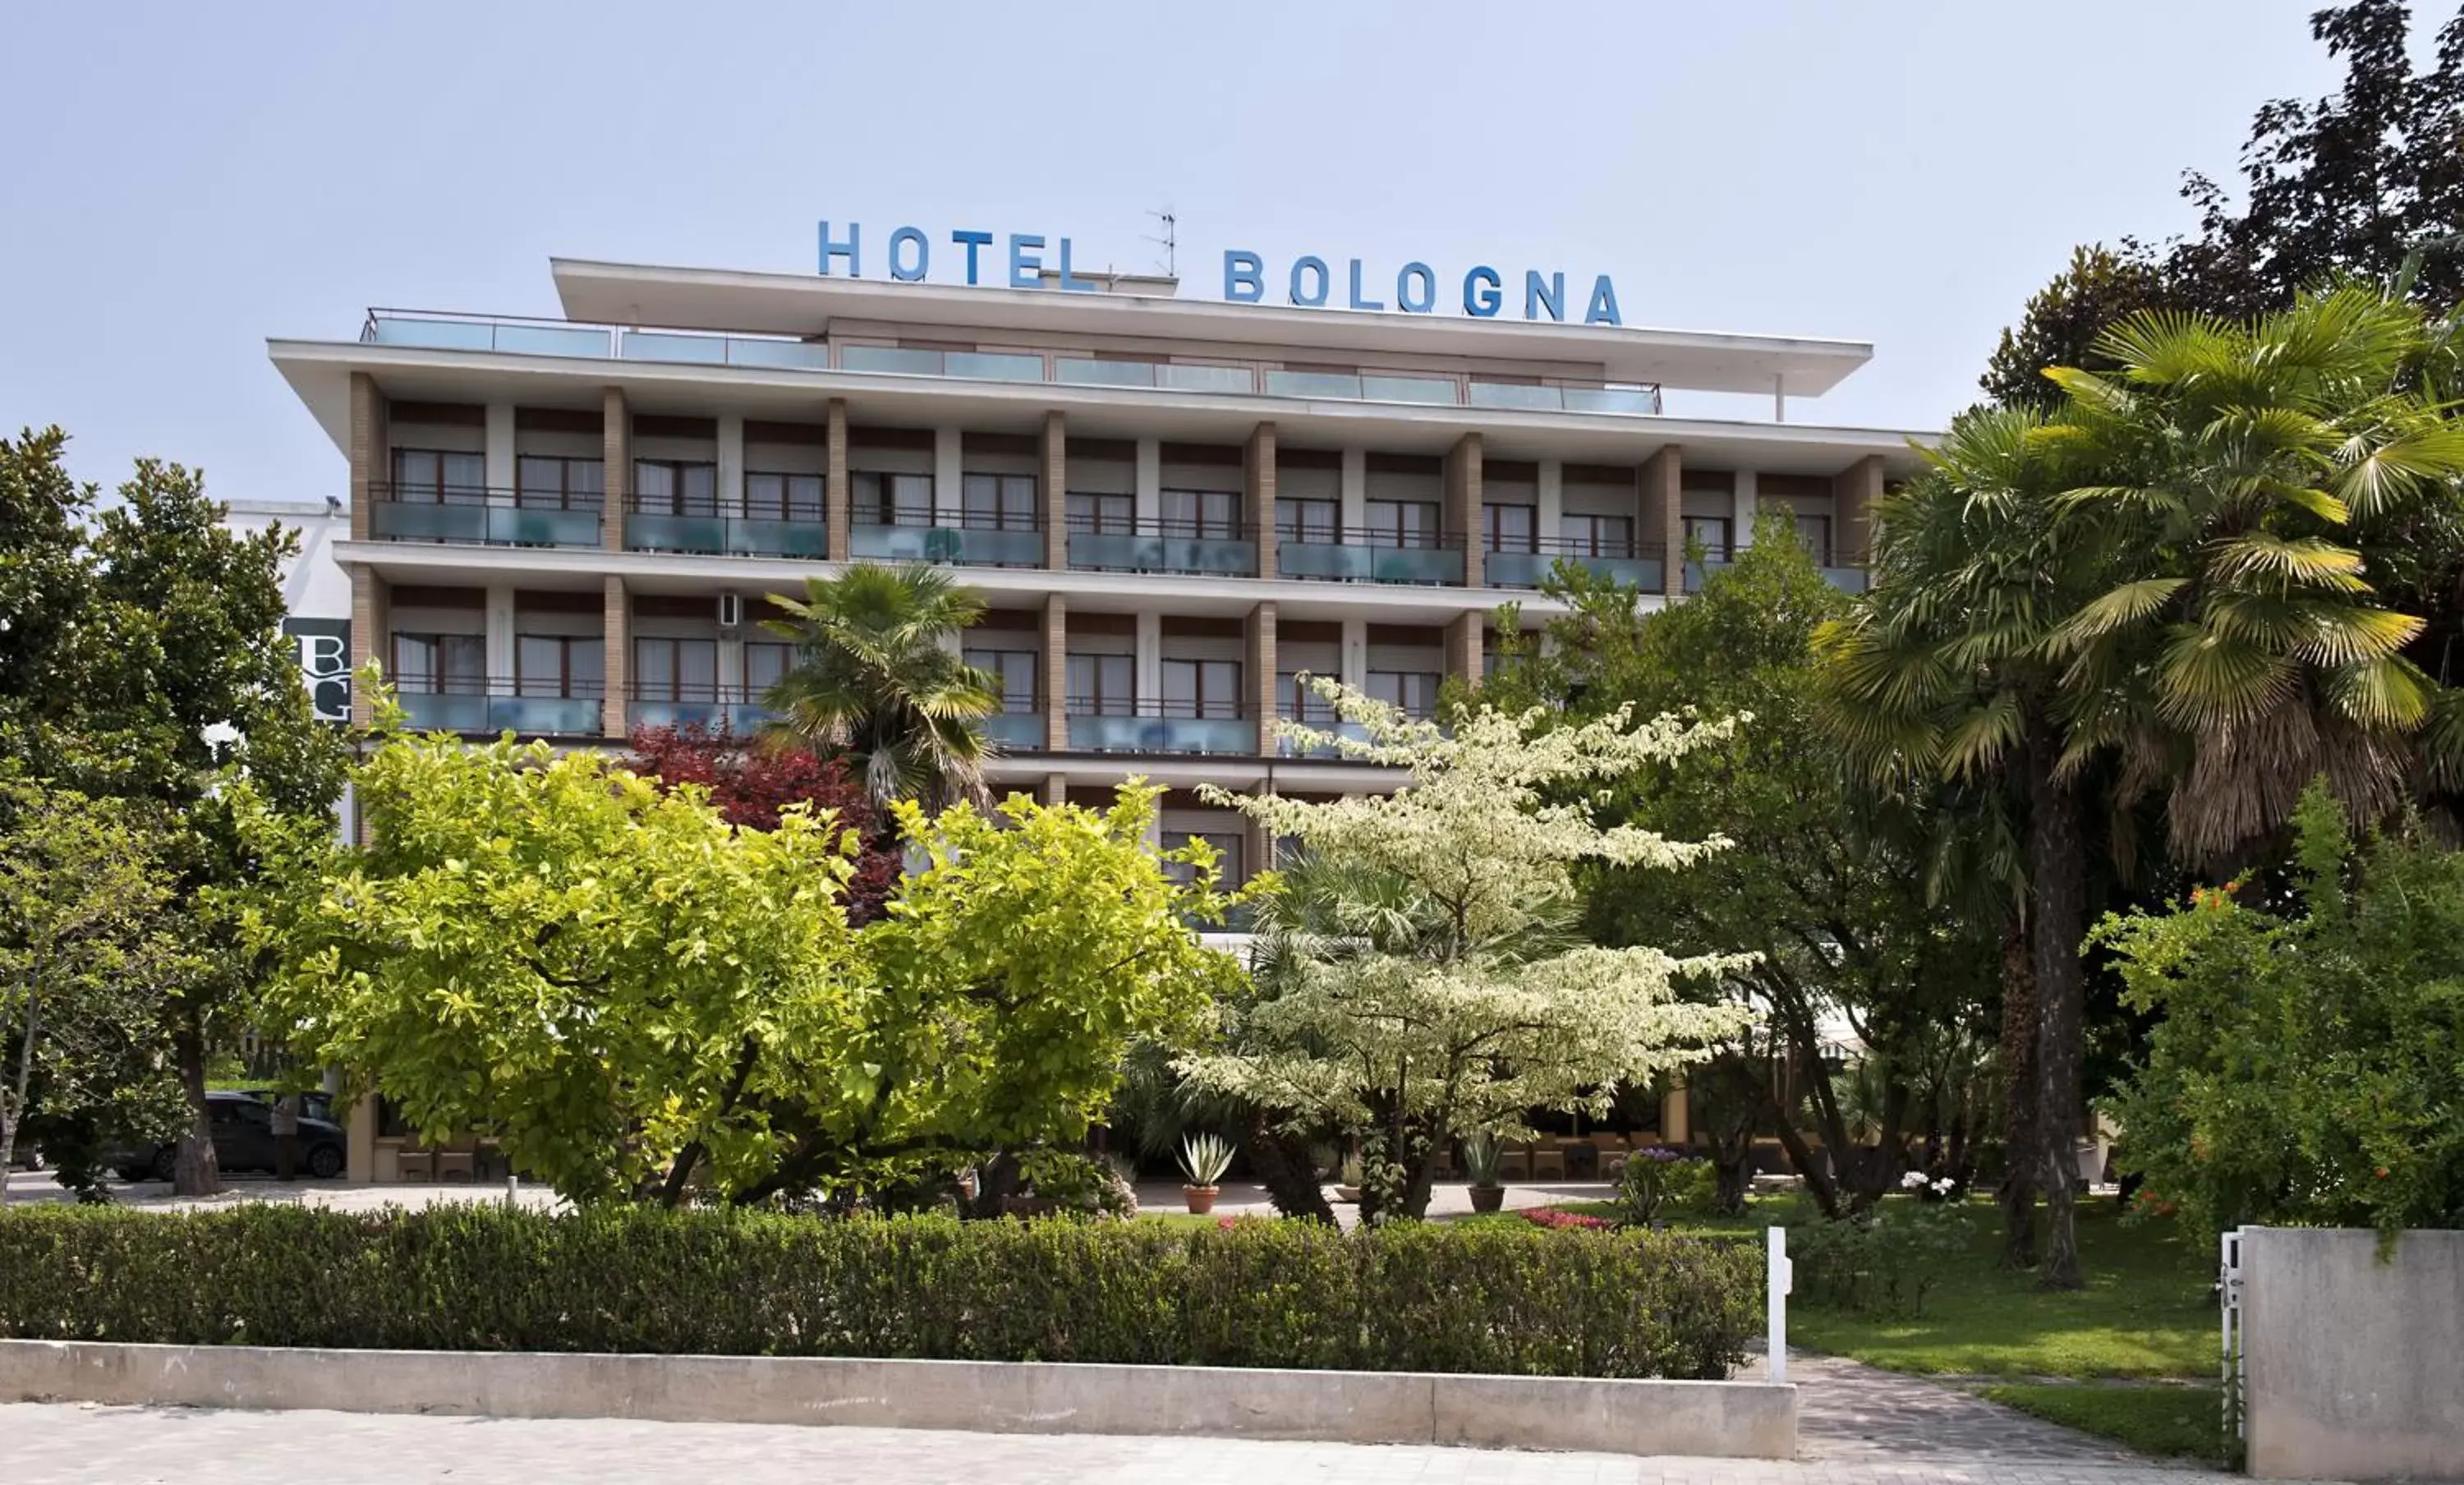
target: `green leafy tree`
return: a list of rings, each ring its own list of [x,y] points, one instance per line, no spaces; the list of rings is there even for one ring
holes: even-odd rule
[[[1391,794],[1323,803],[1210,791],[1303,851],[1290,881],[1265,900],[1275,952],[1253,993],[1233,1004],[1226,1046],[1182,1063],[1195,1083],[1277,1111],[1301,1130],[1331,1126],[1360,1134],[1366,1147],[1363,1219],[1422,1216],[1442,1142],[1459,1135],[1513,1128],[1534,1107],[1605,1113],[1615,1090],[1696,1062],[1749,1020],[1743,1009],[1681,1002],[1675,982],[1736,970],[1742,957],[1714,953],[1681,959],[1656,948],[1591,946],[1571,933],[1578,903],[1572,868],[1595,860],[1676,871],[1724,848],[1725,840],[1680,841],[1634,825],[1598,826],[1565,791],[1727,738],[1734,724],[1665,718],[1636,727],[1621,711],[1578,726],[1549,728],[1541,712],[1465,711],[1445,730],[1323,680],[1318,690],[1365,738],[1286,727],[1299,742],[1407,770],[1409,782]]]
[[[796,645],[795,663],[763,699],[781,716],[781,727],[831,756],[846,754],[877,809],[907,797],[935,808],[985,798],[981,720],[1001,709],[990,677],[962,662],[956,638],[983,615],[982,600],[936,568],[858,563],[835,578],[810,578],[803,600],[771,596],[785,616],[767,621],[767,627]]]
[[[1980,384],[1988,395],[1999,406],[2051,411],[2058,406],[2062,392],[2044,373],[2055,367],[2079,367],[2099,371],[2116,370],[2116,364],[2099,353],[2098,343],[2107,330],[2136,313],[2169,306],[2165,277],[2139,253],[2114,251],[2100,244],[2076,248],[2068,266],[2028,301],[2018,326],[2004,329]]]
[[[2373,1226],[2390,1242],[2403,1229],[2464,1227],[2464,856],[2410,827],[2354,842],[2332,792],[2321,783],[2307,790],[2298,809],[2294,876],[2283,900],[2264,900],[2255,878],[2199,891],[2175,910],[2106,919],[2098,940],[2116,954],[2133,1003],[2160,1014],[2145,1059],[2112,1101],[2149,1200],[2178,1203],[2189,1218],[2214,1231],[2247,1224]]]

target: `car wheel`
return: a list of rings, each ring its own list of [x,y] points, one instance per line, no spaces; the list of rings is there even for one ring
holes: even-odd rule
[[[328,1142],[311,1147],[306,1162],[308,1173],[315,1179],[325,1180],[334,1179],[342,1173],[345,1163],[344,1151],[339,1146]]]
[[[151,1173],[155,1179],[169,1182],[176,1180],[177,1144],[162,1146],[157,1152],[152,1163]]]

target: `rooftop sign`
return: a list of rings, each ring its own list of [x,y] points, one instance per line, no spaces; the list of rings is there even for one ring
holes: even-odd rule
[[[962,254],[965,284],[1087,293],[1100,292],[1102,283],[1075,273],[1071,238],[1024,233],[997,234],[980,229],[951,232],[952,259]],[[1577,310],[1582,324],[1622,324],[1611,276],[1598,274],[1587,297],[1571,300],[1564,272],[1526,270],[1517,296],[1500,270],[1482,264],[1465,271],[1461,281],[1461,313],[1475,318],[1496,318],[1519,299],[1522,320],[1565,321]],[[1391,306],[1382,277],[1368,282],[1361,258],[1350,258],[1344,277],[1347,291],[1338,308],[1432,315],[1440,304],[1438,273],[1418,259],[1404,263],[1394,276]],[[1337,276],[1325,257],[1304,254],[1273,284],[1292,306],[1310,308],[1330,307]],[[933,240],[919,228],[902,225],[889,233],[884,246],[888,275],[895,281],[924,281],[930,275]],[[1263,302],[1270,290],[1265,260],[1256,252],[1232,248],[1223,254],[1222,299],[1235,304]],[[864,234],[859,223],[844,223],[842,235],[834,237],[830,221],[819,222],[819,274],[829,277],[837,260],[849,277],[863,275]],[[1055,281],[1045,281],[1046,251],[1054,253]]]

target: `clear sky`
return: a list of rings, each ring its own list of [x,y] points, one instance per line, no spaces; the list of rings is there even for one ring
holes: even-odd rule
[[[1456,281],[1470,264],[1614,275],[1627,324],[1822,335],[1873,342],[1875,361],[1829,397],[1792,405],[1793,420],[1925,429],[1969,401],[1996,333],[2080,241],[2186,230],[2181,169],[2229,175],[2254,109],[2267,98],[2328,91],[2336,73],[2304,23],[2316,0],[2074,0],[2055,8],[1991,0],[1542,4],[1252,0],[1252,4],[667,3],[180,4],[9,6],[0,123],[11,168],[0,224],[0,425],[67,426],[79,477],[112,483],[141,453],[202,465],[222,498],[311,499],[344,489],[345,464],[264,357],[266,336],[353,339],[369,304],[554,315],[549,255],[811,272],[816,218],[863,221],[869,252],[897,224],[1072,235],[1081,263],[1146,266],[1150,208],[1178,211],[1184,295],[1218,296],[1223,248],[1366,260],[1372,281],[1419,257]],[[1671,411],[1729,411],[1722,398],[1671,399]]]

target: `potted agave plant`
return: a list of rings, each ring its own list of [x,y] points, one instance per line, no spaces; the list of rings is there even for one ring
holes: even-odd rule
[[[1180,1155],[1180,1164],[1186,1179],[1183,1191],[1188,1212],[1202,1215],[1210,1212],[1220,1193],[1220,1181],[1230,1165],[1235,1150],[1233,1143],[1220,1136],[1210,1133],[1191,1136],[1184,1140]]]
[[[1482,1132],[1467,1137],[1462,1143],[1468,1183],[1468,1193],[1473,1211],[1483,1213],[1496,1212],[1502,1208],[1505,1189],[1499,1180],[1501,1148],[1493,1133]]]

